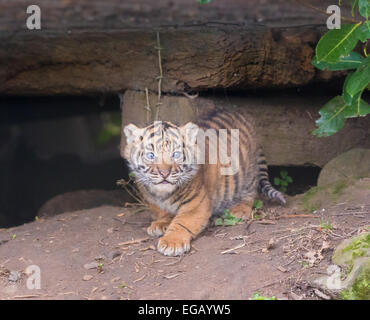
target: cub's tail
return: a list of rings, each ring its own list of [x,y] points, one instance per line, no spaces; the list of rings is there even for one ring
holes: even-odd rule
[[[271,184],[269,180],[267,163],[264,155],[261,150],[259,153],[258,162],[258,168],[259,172],[258,175],[259,183],[258,181],[259,190],[261,193],[271,199],[278,199],[282,204],[286,204],[286,201],[282,193],[276,190]]]

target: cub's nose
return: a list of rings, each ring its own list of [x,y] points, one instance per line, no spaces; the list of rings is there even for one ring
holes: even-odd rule
[[[169,176],[170,172],[170,170],[166,169],[159,169],[158,167],[158,171],[161,176],[165,179]]]

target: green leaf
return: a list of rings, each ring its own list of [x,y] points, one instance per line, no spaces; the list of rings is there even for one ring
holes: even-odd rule
[[[370,65],[369,61],[370,61],[369,56],[356,71],[348,76],[344,84],[344,99],[347,104],[351,103],[357,93],[361,92],[367,87],[370,82]]]
[[[370,114],[370,106],[367,102],[362,99],[361,98],[362,92],[360,92],[354,97],[353,102],[349,108],[345,118],[361,117],[365,116],[369,114]]]
[[[203,4],[208,4],[212,2],[212,0],[197,0],[198,4],[205,5]]]
[[[321,61],[319,64],[317,61],[317,57],[315,56],[312,61],[312,64],[316,67],[321,70],[326,70],[335,71],[342,70],[355,69],[360,65],[363,58],[361,55],[355,52],[351,52],[350,54],[344,57],[340,57],[338,61],[334,63],[330,63],[325,61]]]
[[[258,291],[257,294],[256,292],[250,300],[276,300],[278,299],[274,296],[271,297],[261,296]]]
[[[282,186],[284,187],[288,186],[288,182],[284,180],[282,180],[281,183]]]
[[[359,11],[361,15],[367,19],[370,15],[370,1],[368,0],[359,0],[358,7],[359,5]]]
[[[224,221],[224,225],[227,226],[233,226],[238,224],[241,220],[242,219],[233,218],[235,219],[225,219]]]
[[[286,178],[288,174],[287,171],[283,170],[280,172],[281,177],[284,179]]]
[[[362,42],[364,43],[365,42],[369,39],[370,39],[370,21],[366,21],[361,27],[357,29],[356,34],[357,38]]]
[[[280,178],[276,177],[274,179],[274,184],[277,186],[279,186],[281,181]]]
[[[321,116],[316,122],[318,128],[313,131],[313,134],[322,137],[329,136],[335,133],[343,127],[345,122],[345,114],[347,105],[346,104],[341,96],[336,96],[324,105],[324,106],[319,112]]]
[[[223,224],[223,219],[221,218],[217,218],[215,221],[215,225],[218,226],[222,226]]]
[[[257,199],[256,199],[253,204],[253,208],[257,209],[261,209],[263,205],[263,202],[261,200]]]
[[[357,36],[355,32],[362,22],[357,23],[359,24],[348,24],[342,25],[341,29],[334,29],[330,30],[325,34],[322,37],[319,41],[316,47],[316,52],[317,62],[325,61],[333,63],[338,61],[341,56],[347,56],[352,50],[355,47],[358,40]]]
[[[287,181],[288,183],[292,183],[293,181],[293,179],[289,176],[287,176]]]
[[[346,87],[349,80],[353,74],[355,72],[350,72],[346,77],[343,86],[343,90],[342,95],[343,99],[347,105],[351,105],[352,103],[353,98],[350,94],[346,92]]]

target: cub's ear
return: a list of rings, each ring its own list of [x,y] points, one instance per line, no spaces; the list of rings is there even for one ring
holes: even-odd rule
[[[128,144],[133,143],[139,140],[140,137],[142,133],[142,129],[138,127],[133,124],[129,124],[124,127],[124,132],[126,136],[127,145]]]
[[[199,127],[195,124],[191,122],[188,122],[188,123],[181,127],[180,129],[182,133],[185,138],[186,143],[191,145],[195,144],[199,129]]]

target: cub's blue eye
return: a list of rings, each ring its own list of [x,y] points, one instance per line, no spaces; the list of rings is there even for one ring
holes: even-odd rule
[[[174,159],[179,159],[181,156],[181,152],[177,152],[179,151],[175,152],[174,152],[172,156]]]
[[[151,160],[153,160],[155,157],[154,153],[150,152],[146,154],[146,157]]]

